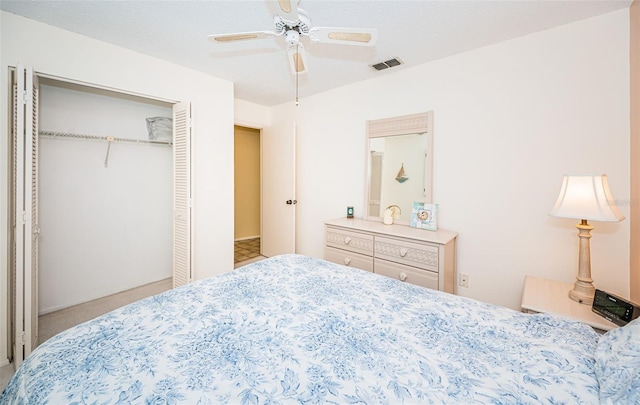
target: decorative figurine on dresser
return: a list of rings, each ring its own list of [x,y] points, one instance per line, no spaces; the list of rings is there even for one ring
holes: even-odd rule
[[[380,274],[429,288],[455,293],[456,265],[456,232],[409,226],[415,202],[431,207],[438,207],[432,202],[433,111],[405,116],[367,121],[367,136],[368,142],[366,175],[367,181],[363,218],[340,218],[325,221],[325,259],[337,263]],[[401,167],[402,181],[398,180],[397,167]]]

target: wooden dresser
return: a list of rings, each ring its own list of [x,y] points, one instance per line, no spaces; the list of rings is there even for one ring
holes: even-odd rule
[[[363,220],[356,218],[340,218],[325,222],[325,259],[340,264],[358,268],[429,288],[455,293],[456,263],[455,245],[457,233],[443,230],[433,231],[418,229],[403,225],[386,225],[381,222]]]

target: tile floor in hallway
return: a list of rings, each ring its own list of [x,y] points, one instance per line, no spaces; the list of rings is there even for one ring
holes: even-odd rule
[[[234,262],[236,263],[245,261],[260,256],[260,237],[257,238],[234,241]]]

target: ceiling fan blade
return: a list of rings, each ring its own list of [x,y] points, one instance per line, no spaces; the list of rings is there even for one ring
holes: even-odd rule
[[[298,19],[298,10],[297,6],[298,4],[298,0],[279,0],[277,1],[280,12],[279,11],[279,15],[285,20],[291,22],[296,22]]]
[[[330,27],[315,27],[310,29],[308,35],[311,40],[315,42],[351,45],[367,46],[371,46],[376,43],[378,36],[377,29],[344,28]]]
[[[305,52],[302,44],[298,44],[288,48],[288,54],[290,66],[292,74],[301,74],[307,72]]]
[[[257,39],[270,38],[276,36],[276,33],[269,31],[258,31],[254,32],[247,32],[241,33],[223,34],[209,35],[208,39],[213,42],[232,42],[237,41]]]

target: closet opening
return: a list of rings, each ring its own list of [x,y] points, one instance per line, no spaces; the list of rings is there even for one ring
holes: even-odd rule
[[[9,220],[12,228],[8,278],[9,288],[9,353],[15,368],[39,344],[62,330],[131,302],[191,281],[191,105],[102,88],[35,73],[32,68],[19,65],[10,72],[13,88],[11,112]],[[54,316],[48,326],[40,324],[39,319],[84,305],[83,313],[75,321]]]
[[[39,99],[39,194],[38,198],[40,231],[39,244],[39,316],[162,280],[170,289],[172,272],[172,105],[164,102],[41,77]],[[48,329],[44,323],[40,329]],[[41,336],[43,342],[48,336]]]

